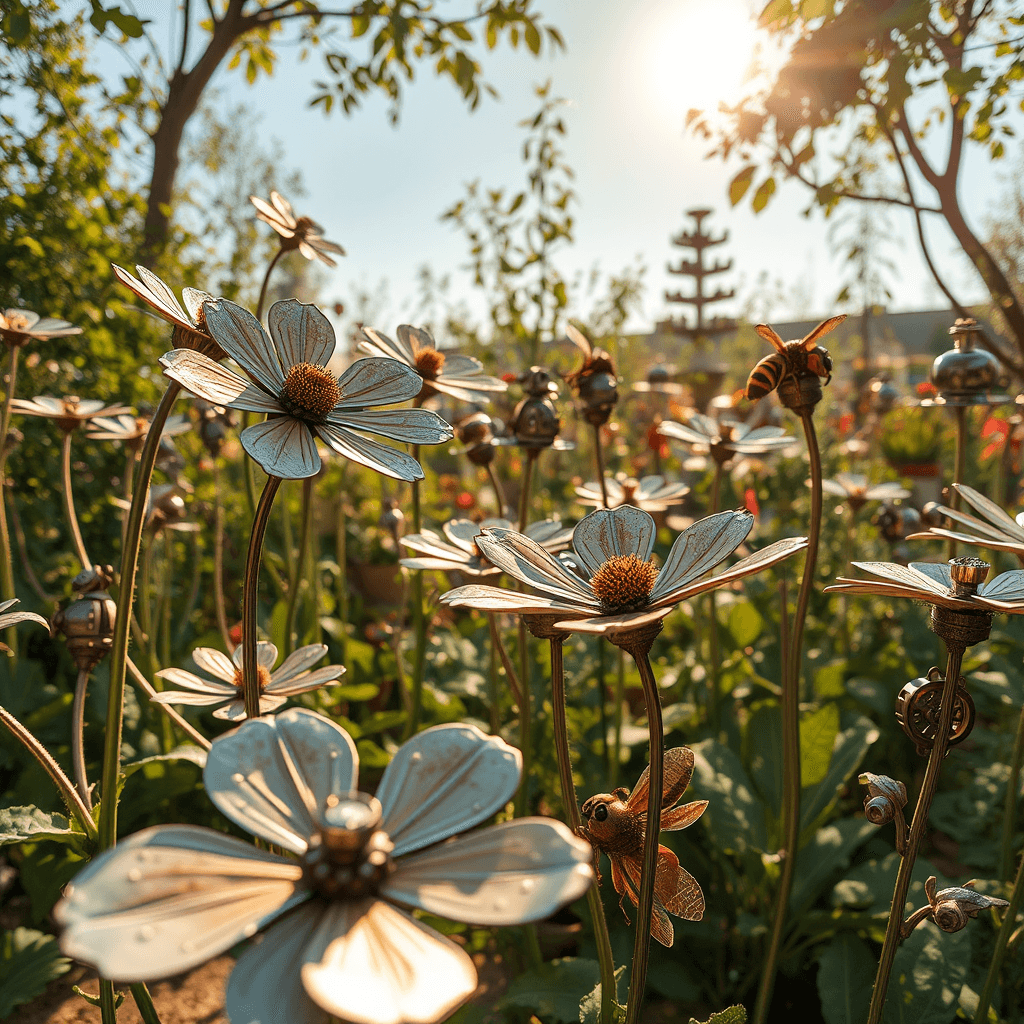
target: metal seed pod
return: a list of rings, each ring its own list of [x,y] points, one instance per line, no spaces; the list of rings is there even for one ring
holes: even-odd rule
[[[872,824],[881,825],[894,821],[896,825],[896,848],[901,854],[905,848],[907,833],[907,827],[903,811],[908,799],[905,784],[889,777],[866,772],[859,776],[860,783],[868,786],[868,793],[864,801],[865,816]]]
[[[113,578],[112,566],[95,566],[80,573],[72,584],[80,594],[65,607],[57,611],[52,620],[52,631],[64,634],[67,647],[80,671],[89,672],[111,650],[116,612],[116,605],[106,590]]]
[[[970,918],[957,900],[945,900],[937,904],[933,911],[932,918],[937,927],[941,930],[948,933],[953,933],[965,928]]]

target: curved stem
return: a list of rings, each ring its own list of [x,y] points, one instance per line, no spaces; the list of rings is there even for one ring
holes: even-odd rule
[[[260,717],[259,702],[260,693],[257,654],[257,615],[259,572],[265,535],[269,522],[274,500],[283,479],[269,474],[260,497],[252,525],[243,581],[241,645],[243,653],[243,695],[247,719]]]
[[[799,408],[810,460],[811,482],[811,514],[806,558],[793,621],[791,643],[786,657],[785,672],[782,681],[782,753],[783,761],[782,852],[784,856],[773,925],[752,1024],[764,1024],[770,1004],[797,862],[799,841],[801,779],[799,716],[803,633],[817,562],[822,512],[822,471],[820,453],[813,418],[813,406]]]
[[[79,670],[76,681],[73,704],[72,741],[72,761],[77,789],[85,805],[91,812],[92,805],[84,755],[84,722],[86,695],[90,674],[89,670]]]
[[[257,304],[255,316],[258,321],[262,322],[262,312],[270,277],[273,270],[285,251],[283,248],[279,248],[277,252],[269,264],[262,283]]]
[[[345,500],[347,461],[342,465],[338,500],[335,545],[335,556],[339,571],[336,583],[336,610],[341,625],[339,638],[340,654],[340,664],[346,664],[347,653],[349,597],[348,592],[347,567],[347,518]]]
[[[1000,846],[1001,852],[997,878],[1001,880],[1007,879],[1011,869],[1013,858],[1013,843],[1017,801],[1019,792],[1021,770],[1024,763],[1024,706],[1020,715],[1011,759],[1010,772],[1005,799],[1001,842]]]
[[[89,810],[74,786],[51,755],[29,730],[4,708],[0,705],[0,725],[4,726],[12,736],[22,744],[46,772],[54,783],[69,812],[75,819],[84,833],[92,840],[96,840],[98,836],[97,828]]]
[[[413,673],[411,692],[411,711],[405,735],[407,739],[418,731],[422,707],[422,695],[425,670],[426,636],[426,618],[424,613],[423,588],[423,570],[413,570],[411,592],[414,637],[414,650]],[[420,480],[412,480],[412,493],[413,533],[419,533],[421,529],[421,503]],[[416,444],[412,449],[412,457],[419,463],[420,448]]]
[[[92,565],[85,548],[75,510],[72,487],[71,466],[71,442],[72,432],[66,431],[62,443],[62,476],[64,508],[67,521],[76,553],[84,569],[89,569]]]
[[[539,451],[528,449],[525,454],[526,462],[522,481],[518,514],[518,532],[524,533],[529,520],[529,505],[534,466],[539,456]]]
[[[940,711],[934,744],[929,754],[925,774],[917,801],[904,853],[901,859],[869,1009],[868,1024],[878,1024],[882,1017],[889,980],[897,950],[902,939],[903,918],[913,870],[924,833],[932,800],[936,791],[942,762],[948,747],[948,740],[955,707],[954,695],[959,676],[965,648],[947,644],[947,658],[946,675],[940,698]]]
[[[163,713],[176,723],[176,725],[199,745],[207,750],[211,749],[211,743],[191,726],[174,708],[169,705],[161,703],[157,705]],[[127,667],[135,682],[151,701],[158,693],[134,662],[129,658],[127,662]]]
[[[10,424],[12,404],[16,389],[19,354],[19,346],[10,345],[9,351],[6,388],[2,414],[0,414],[0,600],[10,600],[16,597],[14,583],[10,541],[6,513],[6,472],[7,440]],[[18,647],[16,628],[12,626],[6,630],[6,642],[15,658]]]
[[[491,464],[487,463],[485,467],[491,486],[495,494],[499,518],[505,518],[507,509],[504,491],[497,476]]]
[[[159,1017],[147,987],[144,983],[135,983],[130,986],[130,990],[142,1020],[143,1024],[161,1024]]]
[[[642,642],[627,648],[636,663],[640,673],[648,720],[650,752],[649,786],[642,863],[642,871],[629,994],[624,1024],[637,1024],[645,991],[654,901],[654,891],[659,845],[660,819],[664,781],[663,770],[664,738],[660,696],[649,656],[651,642]]]
[[[178,383],[171,381],[155,412],[142,452],[133,488],[132,504],[129,510],[120,569],[118,605],[110,661],[110,676],[105,727],[99,834],[100,849],[106,849],[115,845],[117,826],[117,783],[120,771],[123,705],[129,634],[139,555],[139,550],[152,474],[163,428],[182,387]]]
[[[506,674],[507,681],[517,707],[521,712],[522,702],[522,693],[521,686],[513,665],[507,653],[499,632],[496,613],[487,613],[489,622],[492,647],[496,649]]]
[[[219,462],[216,456],[213,460],[214,513],[214,599],[217,622],[226,651],[230,656],[236,647],[231,640],[229,627],[227,623],[224,590],[223,555],[224,513],[221,489],[221,479]]]
[[[710,670],[708,674],[708,701],[706,717],[709,726],[717,730],[717,726],[715,722],[719,688],[720,664],[720,648],[718,631],[716,599],[717,591],[712,588],[708,593],[709,626],[708,631],[709,640]],[[720,511],[720,500],[721,486],[725,464],[716,460],[715,471],[712,485],[710,514],[714,515]]]
[[[999,975],[1015,925],[1017,915],[1024,903],[1024,858],[1022,858],[1017,873],[1009,904],[1007,908],[996,940],[984,986],[980,995],[975,1017],[976,1024],[986,1024],[993,995],[999,979]]]
[[[966,407],[959,406],[955,408],[956,420],[956,434],[953,484],[962,483],[964,479],[966,460]],[[959,512],[961,505],[961,497],[957,487],[950,487],[950,507]],[[956,557],[957,545],[956,540],[950,540],[947,549],[947,560]]]
[[[164,553],[161,568],[161,573],[163,577],[160,600],[161,615],[160,619],[161,651],[162,668],[170,666],[171,660],[173,605],[173,584],[175,577],[173,558],[173,532],[166,529],[163,531]]]
[[[303,479],[302,496],[303,515],[300,530],[299,547],[289,585],[286,618],[285,645],[285,655],[291,654],[295,647],[293,637],[300,584],[306,562],[306,553],[311,530],[312,510],[312,495],[313,477]]]
[[[574,835],[582,834],[578,799],[573,778],[566,717],[566,700],[564,678],[563,647],[564,636],[550,637],[553,727],[563,805],[568,824]],[[601,1024],[613,1024],[615,1019],[616,985],[613,955],[596,877],[586,894],[592,918],[601,976]]]
[[[28,582],[43,604],[56,604],[57,599],[46,592],[39,580],[32,567],[28,551],[26,538],[15,501],[12,496],[9,512],[22,570]]]

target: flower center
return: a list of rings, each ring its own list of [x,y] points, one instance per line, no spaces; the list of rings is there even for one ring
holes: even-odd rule
[[[415,369],[420,376],[427,380],[434,380],[442,370],[445,360],[445,354],[433,348],[425,347],[417,351]]]
[[[393,844],[387,834],[378,827],[381,817],[380,805],[374,798],[358,793],[351,793],[341,797],[330,795],[320,816],[318,832],[310,839],[308,849],[301,859],[305,882],[318,896],[333,900],[352,900],[374,895],[393,869],[391,855]]]
[[[650,562],[641,560],[634,553],[624,556],[616,556],[604,562],[590,580],[591,587],[601,603],[603,611],[610,614],[635,611],[647,606],[658,574],[658,569]]]
[[[316,422],[323,422],[339,401],[342,394],[337,379],[327,368],[319,364],[299,363],[290,369],[285,379],[279,399],[286,410],[295,417]]]
[[[261,694],[265,692],[271,680],[271,674],[269,669],[262,665],[258,665],[257,670],[259,691]],[[233,682],[241,695],[243,691],[243,674],[242,669],[236,669]]]
[[[6,318],[8,327],[13,330],[22,331],[26,330],[29,325],[28,318],[21,313],[13,312],[9,312]]]

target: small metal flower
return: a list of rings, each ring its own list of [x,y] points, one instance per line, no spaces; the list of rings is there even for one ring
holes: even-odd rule
[[[19,623],[27,621],[31,621],[41,625],[49,631],[50,623],[44,618],[36,613],[25,611],[9,611],[20,601],[16,598],[5,601],[0,601],[0,632]],[[13,653],[7,645],[0,642],[0,651],[10,654]]]
[[[297,249],[307,260],[318,259],[330,267],[336,267],[336,261],[328,254],[345,255],[345,251],[341,246],[322,237],[324,229],[307,216],[295,217],[290,203],[276,191],[270,191],[270,203],[252,194],[249,199],[256,209],[258,218],[270,225],[281,238],[281,249],[286,252]]]
[[[833,479],[822,479],[822,489],[824,493],[846,499],[852,512],[856,512],[869,501],[890,501],[901,500],[911,497],[911,492],[897,483],[892,482],[870,485],[867,477],[860,474],[841,472]]]
[[[240,437],[244,449],[271,475],[290,479],[313,476],[322,468],[315,442],[316,435],[344,457],[396,479],[412,480],[424,477],[420,464],[405,453],[360,435],[360,430],[415,444],[435,444],[452,438],[451,428],[435,413],[421,409],[374,409],[369,406],[391,405],[417,397],[421,380],[408,366],[391,359],[361,359],[351,365],[338,379],[325,367],[335,350],[335,335],[328,319],[314,306],[291,300],[275,303],[268,313],[269,335],[250,313],[226,299],[205,305],[208,328],[220,345],[252,378],[255,384],[200,354],[178,349],[161,357],[167,375],[204,400],[226,407],[269,414],[267,420],[244,429]]]
[[[199,524],[186,521],[187,507],[178,484],[152,485],[147,496],[145,519],[145,528],[155,536],[165,529],[190,533],[200,532],[201,528]],[[131,506],[131,502],[117,497],[111,497],[111,502],[127,513]]]
[[[64,953],[97,968],[103,977],[135,982],[171,976],[194,967],[277,922],[239,957],[226,988],[226,1011],[231,1020],[279,1024],[326,1024],[329,1015],[360,1024],[430,1024],[451,1014],[477,987],[477,973],[468,954],[400,906],[483,926],[515,925],[537,920],[583,894],[592,882],[591,848],[558,821],[528,817],[477,830],[511,798],[519,783],[522,755],[499,739],[466,724],[439,725],[416,735],[396,752],[372,798],[357,792],[358,755],[351,737],[338,726],[302,708],[249,721],[214,742],[203,775],[212,802],[234,823],[294,856],[280,856],[210,829],[184,825],[148,828],[95,859],[74,880],[55,909]]]
[[[128,406],[105,406],[101,400],[83,400],[75,396],[60,398],[48,396],[37,396],[31,400],[13,399],[11,403],[12,411],[16,414],[28,415],[52,419],[63,433],[70,433],[85,422],[101,417],[111,417],[132,412]]]
[[[484,530],[498,529],[513,530],[514,526],[508,519],[492,518],[479,523],[464,519],[451,520],[442,527],[446,540],[430,530],[402,537],[402,544],[419,553],[417,557],[400,559],[400,564],[407,568],[420,570],[456,571],[470,576],[483,577],[498,575],[503,571],[491,563],[479,549],[478,540]],[[563,526],[560,520],[549,519],[529,524],[525,535],[547,551],[554,554],[568,547],[572,538],[572,529]]]
[[[507,391],[506,381],[483,374],[483,364],[473,357],[440,351],[427,331],[407,325],[397,327],[397,343],[373,328],[363,328],[359,350],[370,355],[395,359],[412,368],[423,381],[420,398],[424,399],[434,393],[444,394],[462,401],[477,402],[484,400],[492,393]]]
[[[966,502],[984,518],[978,518],[969,514],[940,505],[934,512],[961,525],[971,532],[963,532],[938,525],[931,526],[927,531],[909,534],[908,539],[946,539],[993,549],[1008,551],[1024,558],[1024,511],[1013,519],[999,506],[981,493],[966,485],[954,484],[954,488],[959,492]]]
[[[216,678],[214,682],[182,669],[172,668],[157,671],[157,676],[190,692],[165,690],[150,699],[160,704],[180,704],[203,707],[226,704],[213,712],[214,717],[238,722],[246,717],[242,689],[242,650],[239,646],[231,658],[216,649],[196,648],[192,653],[193,660],[198,667]],[[278,657],[278,648],[270,642],[258,641],[257,654],[260,691],[260,713],[266,714],[277,710],[292,696],[319,688],[341,677],[347,670],[342,666],[327,666],[311,672],[310,668],[326,655],[328,648],[323,644],[313,644],[300,648],[287,657],[277,669],[272,669]]]
[[[525,397],[517,404],[509,421],[508,426],[511,436],[501,439],[501,443],[518,445],[526,450],[528,455],[538,456],[543,449],[569,450],[576,445],[558,438],[561,422],[554,401],[559,393],[557,384],[545,367],[534,366],[519,375],[517,380],[525,392]]]
[[[135,266],[140,279],[113,263],[112,268],[119,281],[156,311],[159,317],[170,323],[174,327],[172,345],[176,348],[196,350],[216,360],[222,359],[224,354],[208,332],[205,322],[204,302],[215,300],[209,293],[188,287],[182,290],[183,307],[169,287],[153,273],[141,265]]]
[[[700,413],[693,415],[685,425],[674,421],[662,421],[658,427],[659,433],[668,438],[681,441],[691,453],[699,455],[708,454],[719,464],[724,465],[738,455],[760,455],[781,451],[794,445],[795,439],[781,426],[763,426],[752,429],[745,423],[720,422]]]
[[[957,932],[965,927],[970,919],[975,918],[984,909],[1009,906],[1009,901],[975,892],[972,887],[977,883],[972,879],[962,887],[950,887],[936,892],[937,877],[931,876],[923,883],[928,904],[913,913],[902,925],[902,935],[906,939],[923,920],[931,919],[940,930],[949,933]]]
[[[584,417],[592,426],[600,426],[607,422],[618,400],[617,381],[615,370],[610,354],[603,349],[597,348],[574,326],[568,325],[565,330],[568,337],[584,356],[579,368],[565,375],[565,379],[575,391],[583,408]]]
[[[110,440],[120,442],[130,449],[140,448],[148,433],[151,421],[145,416],[136,416],[128,412],[112,417],[95,417],[90,422],[86,436],[93,440]],[[168,417],[160,436],[177,436],[190,430],[192,425],[186,415]]]
[[[639,479],[624,477],[606,477],[607,507],[614,508],[624,505],[630,505],[648,512],[665,511],[672,505],[678,502],[691,491],[686,484],[668,482],[662,475],[648,475]],[[580,504],[598,507],[606,507],[599,482],[593,481],[574,489]]]
[[[701,578],[742,544],[753,525],[754,517],[746,511],[722,512],[699,521],[678,535],[660,572],[650,560],[657,527],[649,514],[628,505],[611,510],[599,509],[585,517],[573,530],[573,560],[579,568],[574,571],[527,537],[509,529],[495,529],[482,534],[477,542],[485,557],[510,575],[544,593],[536,595],[472,584],[442,595],[443,603],[489,611],[565,617],[553,625],[566,631],[608,635],[630,632],[665,618],[679,602],[708,590],[718,588],[773,565],[807,546],[805,538],[788,538],[774,543],[740,561],[718,576]]]
[[[901,855],[905,852],[908,829],[903,810],[907,803],[908,798],[905,784],[886,776],[866,772],[859,775],[859,782],[869,788],[864,800],[865,817],[873,824],[882,825],[894,820],[896,827],[896,849]]]
[[[0,311],[0,338],[10,347],[22,347],[31,340],[47,340],[51,338],[81,334],[84,330],[62,319],[52,318],[41,318],[39,314],[27,309],[10,308]]]

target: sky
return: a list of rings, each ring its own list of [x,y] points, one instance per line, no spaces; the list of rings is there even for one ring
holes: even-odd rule
[[[389,126],[384,101],[373,97],[349,117],[308,107],[315,79],[326,77],[318,54],[300,64],[295,47],[284,47],[277,72],[250,88],[239,71],[219,70],[212,83],[224,111],[241,102],[260,116],[260,132],[282,141],[288,166],[301,169],[307,196],[293,205],[325,226],[325,236],[344,245],[348,255],[328,276],[322,293],[327,301],[348,301],[357,287],[372,289],[387,280],[387,302],[380,312],[381,329],[393,328],[415,305],[418,268],[428,263],[436,275],[451,275],[450,295],[481,318],[485,307],[466,270],[467,241],[439,215],[463,195],[468,182],[514,190],[524,185],[520,121],[538,108],[534,87],[550,78],[554,95],[567,98],[565,156],[576,173],[575,242],[556,259],[567,279],[597,267],[607,275],[639,260],[646,268],[643,308],[627,328],[642,331],[672,312],[663,295],[681,284],[664,268],[688,253],[671,245],[670,237],[690,224],[683,211],[700,206],[713,207],[712,229],[729,231],[729,241],[714,253],[735,263],[720,283],[737,288],[737,299],[715,311],[735,316],[763,273],[781,284],[781,296],[770,313],[780,320],[833,313],[832,299],[848,274],[821,213],[803,217],[809,194],[798,184],[783,184],[766,210],[755,216],[747,203],[730,209],[726,186],[740,165],[705,159],[709,144],[684,131],[685,110],[736,97],[759,36],[747,0],[540,0],[535,5],[565,36],[566,50],[534,58],[525,50],[480,51],[486,79],[500,92],[500,100],[484,97],[475,113],[468,110],[455,88],[423,67],[406,92],[398,127]],[[889,217],[898,241],[885,251],[897,268],[890,282],[893,309],[936,308],[945,304],[922,261],[910,218],[894,211]],[[995,169],[978,155],[967,160],[962,195],[970,223],[982,230],[1012,160]],[[968,302],[984,294],[947,230],[937,225],[931,234],[934,253]],[[138,0],[137,14],[152,19],[153,36],[164,45],[172,36],[167,0]],[[441,2],[444,12],[471,7],[469,0]],[[116,56],[107,55],[104,70],[117,70]]]

